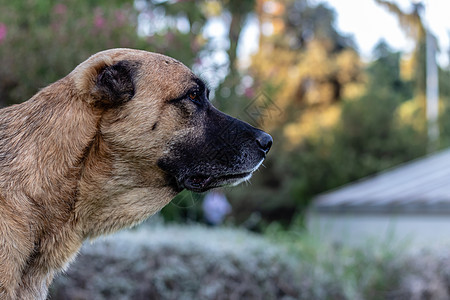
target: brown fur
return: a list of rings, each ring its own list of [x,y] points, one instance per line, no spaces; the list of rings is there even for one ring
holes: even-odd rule
[[[189,69],[174,59],[158,54],[129,49],[113,49],[96,54],[78,66],[66,77],[43,89],[28,101],[0,110],[0,299],[45,299],[48,287],[56,272],[66,267],[76,254],[84,240],[131,226],[142,221],[162,208],[184,187],[202,191],[225,184],[236,183],[249,178],[254,170],[260,165],[272,142],[271,137],[265,133],[215,110],[205,99],[206,91]],[[224,147],[223,136],[213,145],[225,151],[222,156],[231,157],[229,161],[216,162],[197,152],[207,148],[207,140],[218,136],[217,132],[230,125],[232,137],[237,148]],[[196,98],[205,100],[202,104],[185,100],[192,90],[199,92]],[[190,144],[201,150],[185,151]]]
[[[183,93],[191,73],[185,66],[168,57],[130,49],[118,49],[99,53],[80,65],[66,77],[42,90],[27,102],[0,110],[0,299],[44,299],[49,285],[56,271],[62,269],[76,254],[84,239],[90,238],[136,224],[156,212],[169,202],[176,192],[167,185],[163,172],[156,168],[156,160],[161,152],[162,142],[179,129],[173,112],[169,111],[164,102]],[[97,104],[96,83],[98,73],[104,68],[123,59],[139,62],[146,71],[138,73],[136,80],[137,92],[133,99],[134,105],[124,106],[118,110]],[[147,134],[157,121],[160,129],[158,138]]]

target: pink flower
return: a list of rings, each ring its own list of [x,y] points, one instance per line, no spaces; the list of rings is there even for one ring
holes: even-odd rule
[[[126,21],[126,15],[121,11],[116,11],[115,14],[116,20],[119,26],[122,26]]]
[[[194,62],[194,63],[198,65],[202,65],[203,63],[202,59],[198,57],[197,57]]]
[[[195,40],[193,40],[190,45],[191,49],[194,53],[199,51],[200,50],[200,46],[198,42]]]
[[[94,18],[94,24],[95,28],[100,29],[104,27],[106,22],[106,21],[101,14],[97,13],[96,14]]]
[[[175,37],[175,34],[174,33],[169,31],[166,35],[165,38],[167,42],[171,42],[174,41]]]
[[[53,12],[56,14],[62,15],[66,13],[67,10],[67,6],[61,3],[57,4],[53,7]]]
[[[7,32],[7,26],[5,24],[1,23],[0,24],[0,42],[1,42],[6,38]]]
[[[249,87],[245,89],[244,93],[247,98],[253,98],[255,95],[254,89],[251,87]]]

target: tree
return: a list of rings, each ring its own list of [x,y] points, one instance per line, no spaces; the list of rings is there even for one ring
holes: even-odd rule
[[[403,113],[403,117],[404,121],[416,127],[416,129],[426,131],[426,42],[426,31],[421,17],[421,13],[424,8],[422,3],[412,3],[410,12],[403,11],[395,2],[384,0],[374,0],[380,5],[386,8],[398,18],[400,24],[407,36],[413,39],[415,43],[415,48],[410,59],[410,75],[414,80],[414,96],[410,102],[404,104]]]
[[[284,135],[293,145],[297,145],[304,137],[315,135],[323,127],[331,127],[337,122],[339,115],[339,104],[344,98],[355,97],[361,90],[362,78],[362,65],[352,39],[337,32],[334,25],[335,21],[334,12],[324,4],[312,5],[306,0],[278,1],[279,5],[285,7],[281,25],[278,30],[269,36],[261,35],[263,41],[260,50],[254,57],[250,72],[256,81],[255,89],[266,89],[279,107],[285,112],[283,120],[284,124]],[[279,16],[269,17],[262,15],[262,23],[279,22]]]
[[[414,90],[413,82],[400,78],[400,67],[401,55],[389,49],[386,43],[382,41],[377,46],[374,51],[375,60],[367,67],[368,82],[366,92],[360,98],[344,102],[340,119],[336,128],[324,135],[330,134],[331,138],[318,141],[310,140],[298,149],[301,154],[294,157],[296,163],[300,169],[293,188],[299,201],[307,201],[314,195],[324,191],[381,171],[422,155],[426,154],[426,137],[424,133],[407,124],[402,123],[399,113],[400,106],[411,98]]]
[[[395,2],[384,0],[376,0],[377,3],[385,7],[391,12],[396,15],[402,27],[407,35],[414,40],[416,45],[411,60],[409,69],[411,74],[408,75],[414,78],[415,93],[410,102],[404,103],[402,108],[405,122],[412,124],[418,129],[425,130],[426,119],[425,115],[426,103],[425,105],[426,81],[426,30],[421,15],[424,8],[423,3],[413,3],[410,12],[404,12]],[[450,94],[449,73],[450,70],[445,70],[439,67],[440,107],[440,116],[439,123],[441,135],[439,144],[443,147],[448,147],[450,144],[450,123],[447,117],[449,110],[450,104],[449,92]]]
[[[264,165],[264,172],[256,174],[252,180],[252,189],[236,188],[229,192],[237,220],[242,222],[256,211],[262,215],[265,220],[281,219],[288,220],[307,203],[306,195],[310,196],[313,190],[310,186],[298,193],[298,182],[307,176],[312,176],[315,166],[308,169],[308,175],[303,173],[305,164],[300,163],[298,157],[305,154],[315,154],[304,149],[306,142],[318,145],[315,139],[321,139],[324,129],[334,127],[338,123],[343,99],[356,96],[361,93],[363,79],[362,64],[356,51],[352,39],[341,34],[334,28],[334,12],[324,4],[313,5],[304,0],[294,1],[257,1],[257,13],[261,29],[259,50],[254,56],[248,73],[253,79],[252,91],[262,92],[269,105],[259,105],[259,109],[272,110],[260,113],[259,120],[252,120],[257,124],[261,125],[274,136],[274,145]],[[272,32],[265,32],[262,28],[272,28]],[[324,152],[316,147],[313,151]],[[316,159],[311,159],[316,163],[320,162]],[[322,185],[322,191],[327,185]]]
[[[241,82],[242,76],[238,69],[238,61],[237,54],[238,44],[240,40],[242,30],[248,17],[255,10],[255,0],[229,0],[224,2],[223,8],[226,14],[228,14],[230,19],[229,25],[228,36],[229,46],[227,50],[228,62],[228,74],[218,87],[216,95],[216,101],[218,107],[225,110],[231,114],[236,115],[240,113],[244,106],[241,104],[245,103],[245,98],[238,94],[236,88]]]
[[[397,17],[401,26],[407,35],[415,41],[416,46],[414,51],[413,60],[415,73],[414,74],[416,91],[420,96],[425,95],[425,59],[426,31],[421,16],[421,12],[424,8],[422,3],[412,3],[412,7],[411,12],[405,12],[395,3],[391,1],[381,0],[375,0],[376,3],[386,8]]]

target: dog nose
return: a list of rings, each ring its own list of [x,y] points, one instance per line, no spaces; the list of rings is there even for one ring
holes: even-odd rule
[[[256,140],[258,145],[261,149],[263,151],[266,153],[269,151],[272,145],[273,141],[272,137],[268,134],[264,132],[260,131],[262,132],[257,136]]]

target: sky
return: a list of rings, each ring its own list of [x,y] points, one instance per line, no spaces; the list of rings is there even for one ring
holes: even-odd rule
[[[336,25],[338,30],[343,33],[352,35],[354,38],[361,54],[364,59],[370,60],[372,51],[374,47],[380,39],[384,39],[393,49],[405,52],[410,52],[414,49],[414,44],[412,40],[408,38],[402,30],[396,16],[389,12],[387,9],[376,4],[374,0],[311,0],[312,3],[326,3],[336,11]],[[450,43],[449,39],[450,29],[450,0],[425,0],[425,13],[426,23],[431,30],[431,32],[437,36],[439,47],[442,51],[438,55],[438,61],[442,67],[448,66],[448,53],[450,49]],[[242,42],[242,46],[238,49],[240,57],[244,59],[257,50],[258,40],[258,28],[256,19],[250,19],[247,25],[243,29]],[[405,12],[411,9],[412,0],[395,0],[394,2],[400,5]]]
[[[397,18],[385,8],[378,5],[372,0],[327,0],[323,1],[315,1],[316,3],[321,2],[327,3],[337,12],[337,27],[341,32],[353,35],[364,58],[369,58],[371,51],[377,42],[383,37],[391,47],[398,50],[402,50],[407,52],[412,50],[414,46],[412,40],[408,39],[405,34],[401,29]],[[448,63],[448,53],[450,46],[449,38],[450,30],[450,0],[426,0],[421,2],[425,4],[425,22],[433,34],[437,36],[439,45],[441,52],[438,56],[439,63],[445,67]],[[412,1],[408,0],[395,0],[394,2],[400,5],[404,11],[410,10]]]

